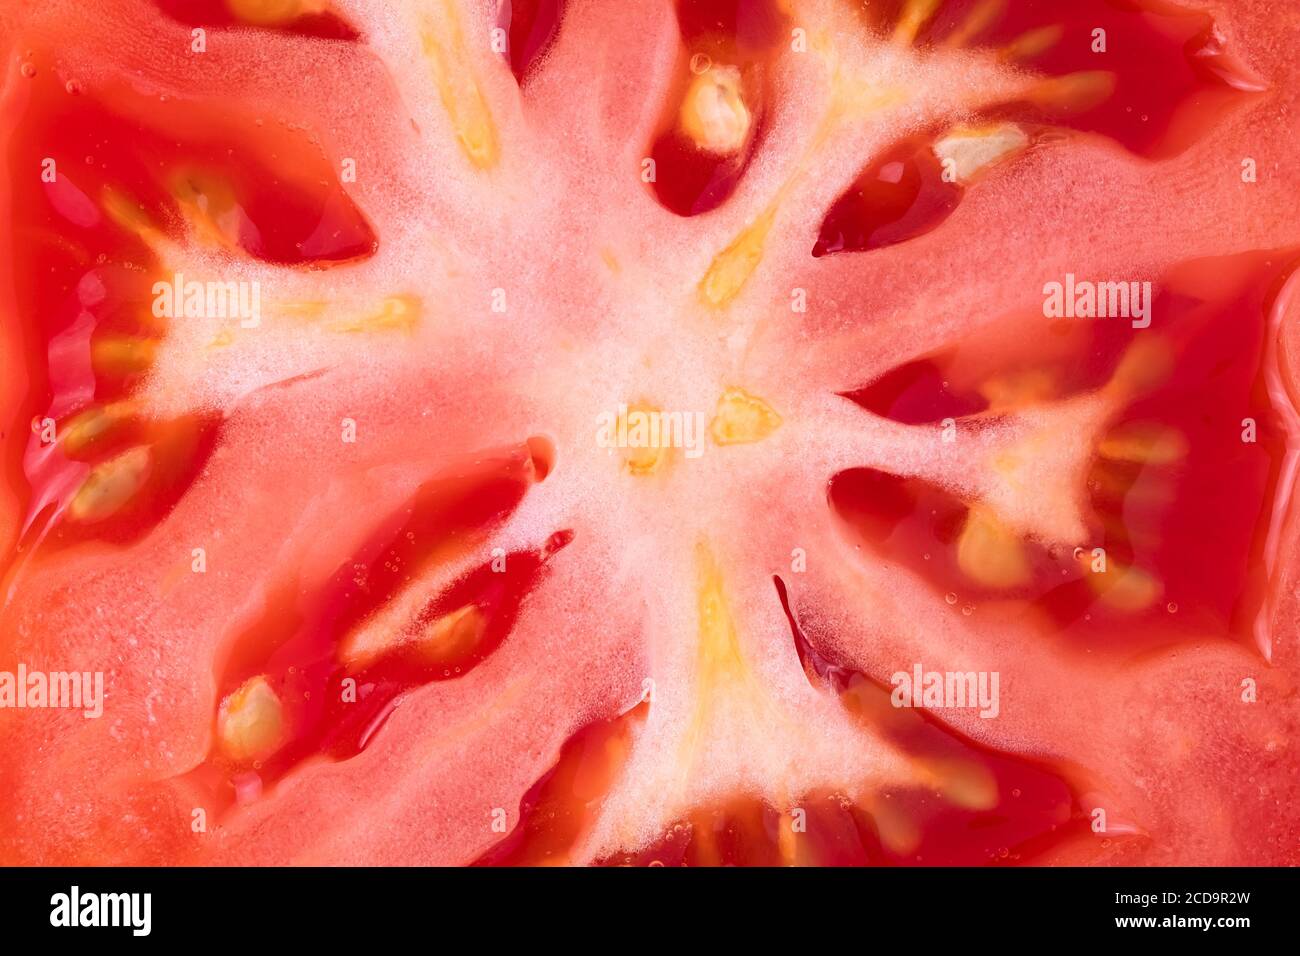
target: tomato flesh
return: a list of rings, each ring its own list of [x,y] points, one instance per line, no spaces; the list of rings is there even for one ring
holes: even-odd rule
[[[1298,429],[1292,395],[1297,238],[1280,201],[1300,187],[1260,144],[1285,126],[1288,67],[1269,60],[1256,15],[1114,0],[793,5],[775,0],[687,0],[610,12],[554,0],[336,11],[329,4],[102,0],[107,35],[151,16],[169,53],[143,73],[127,49],[89,53],[83,19],[60,45],[53,13],[0,14],[4,85],[4,328],[1,668],[106,670],[109,721],[56,709],[0,711],[0,776],[14,812],[0,815],[0,862],[449,863],[488,865],[988,865],[1072,862],[1295,862],[1294,770],[1284,744],[1295,725],[1290,500]],[[1082,213],[1007,189],[1079,151],[1100,169],[1088,200],[1141,185],[1198,221],[1167,238],[1135,216],[1114,257]],[[185,314],[182,273],[266,287],[261,328],[226,313],[207,342]],[[1003,680],[1003,708],[900,704],[891,683],[922,668]],[[1140,314],[1063,317],[1039,307],[1037,281],[1152,287]],[[1041,248],[1044,263],[1073,255],[1078,273],[946,287],[926,277],[982,248],[1008,276]],[[626,439],[632,413],[684,426],[651,452]],[[229,92],[294,83],[304,55],[320,72],[277,106]],[[189,27],[204,27],[217,70],[191,58]],[[383,305],[327,324],[324,310],[356,299]],[[314,354],[314,336],[338,334],[346,344]],[[620,442],[592,437],[613,413]]]

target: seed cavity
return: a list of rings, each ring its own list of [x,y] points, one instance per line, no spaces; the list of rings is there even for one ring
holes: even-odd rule
[[[624,772],[639,731],[648,716],[650,704],[644,700],[612,719],[594,721],[579,729],[563,745],[555,764],[525,793],[518,806],[518,822],[512,832],[475,861],[474,866],[527,866],[572,865],[574,854],[597,820],[604,800]]]

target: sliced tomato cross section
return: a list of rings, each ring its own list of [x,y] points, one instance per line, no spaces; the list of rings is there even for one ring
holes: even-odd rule
[[[911,865],[1295,863],[1295,528],[1298,176],[1287,154],[1300,90],[1284,39],[1300,36],[1300,17],[1263,3],[1097,0],[1063,5],[1024,0],[537,0],[326,3],[322,0],[94,0],[0,12],[0,313],[0,549],[0,862],[16,864]]]

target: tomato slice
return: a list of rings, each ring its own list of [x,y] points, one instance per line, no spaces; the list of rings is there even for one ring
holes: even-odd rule
[[[1294,535],[1299,177],[1284,152],[1300,85],[1283,39],[1300,36],[1300,17],[1255,0],[1228,7],[1166,1],[693,0],[329,3],[312,0],[101,0],[0,12],[1,367],[0,862],[20,864],[934,865],[1295,863],[1295,813]]]

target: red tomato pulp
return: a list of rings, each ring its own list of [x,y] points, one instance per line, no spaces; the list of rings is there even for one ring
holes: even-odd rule
[[[440,0],[410,5],[351,0],[97,0],[0,11],[4,177],[0,179],[3,606],[0,610],[0,863],[724,864],[1296,863],[1294,462],[1297,282],[1296,14],[1262,3],[766,0]]]

